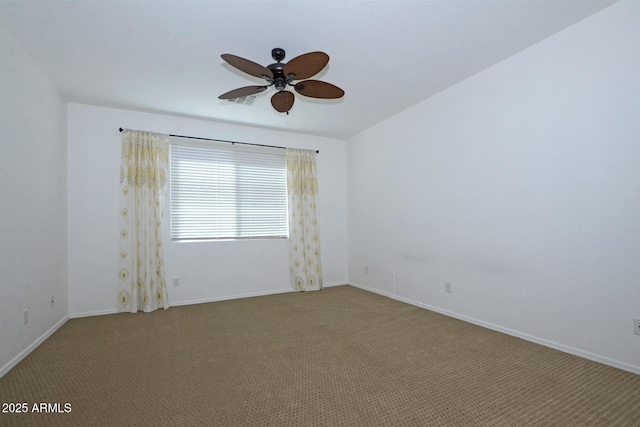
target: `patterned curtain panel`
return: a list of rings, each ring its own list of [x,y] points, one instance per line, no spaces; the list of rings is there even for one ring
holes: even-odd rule
[[[140,131],[123,130],[120,178],[121,199],[120,216],[120,271],[118,300],[120,312],[150,312],[161,307],[168,308],[168,297],[164,273],[161,225],[167,189],[169,136]]]
[[[316,172],[316,152],[308,150],[287,149],[287,182],[289,202],[289,245],[291,277],[294,289],[302,291],[322,290],[319,230],[316,214],[316,207],[318,191]]]

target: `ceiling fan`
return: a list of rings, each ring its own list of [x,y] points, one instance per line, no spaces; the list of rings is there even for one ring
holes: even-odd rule
[[[285,58],[285,50],[275,47],[272,51],[272,57],[276,62],[265,67],[249,60],[230,54],[221,54],[222,59],[232,66],[250,75],[264,79],[270,84],[248,86],[235,89],[220,95],[218,99],[230,99],[244,97],[262,92],[273,85],[277,91],[271,98],[271,103],[276,111],[288,114],[294,103],[294,96],[292,92],[286,90],[287,86],[291,86],[301,95],[313,98],[330,99],[336,99],[344,96],[344,90],[332,84],[317,80],[308,79],[323,70],[329,61],[329,57],[326,53],[318,51],[307,53],[294,58],[287,63],[280,62]],[[303,80],[297,83],[293,83],[294,80]]]

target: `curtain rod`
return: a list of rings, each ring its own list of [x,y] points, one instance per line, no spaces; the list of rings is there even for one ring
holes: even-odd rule
[[[287,149],[287,147],[261,144],[250,143],[234,141],[226,140],[214,139],[198,137],[179,135],[169,134],[170,137],[176,137],[189,139],[193,139],[209,141],[228,143],[232,144],[236,144],[265,147],[280,149]],[[118,131],[123,132],[124,129],[120,127]],[[315,152],[319,154],[319,150],[314,150]]]

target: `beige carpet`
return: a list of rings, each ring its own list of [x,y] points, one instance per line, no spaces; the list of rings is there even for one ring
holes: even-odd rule
[[[563,353],[348,286],[342,286],[311,293],[293,293],[172,308],[148,314],[120,314],[70,320],[23,361],[0,380],[0,401],[29,403],[60,403],[59,413],[0,414],[0,426],[233,426],[374,426],[435,425],[486,426],[640,426],[640,376]],[[66,403],[70,404],[71,412],[64,413]]]

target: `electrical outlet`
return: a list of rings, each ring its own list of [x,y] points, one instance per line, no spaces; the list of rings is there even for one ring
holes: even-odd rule
[[[28,309],[24,309],[23,314],[24,320],[24,324],[27,324],[28,322]]]
[[[634,325],[634,334],[639,335],[640,335],[640,318],[635,318],[633,319]]]
[[[447,282],[445,284],[445,292],[447,293],[451,293],[452,291],[452,287],[451,283]]]
[[[180,279],[178,278],[174,278],[173,281],[173,287],[179,287],[180,285]]]

